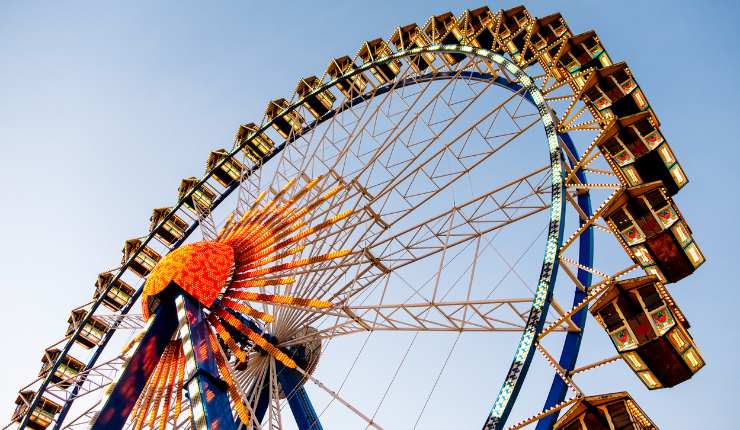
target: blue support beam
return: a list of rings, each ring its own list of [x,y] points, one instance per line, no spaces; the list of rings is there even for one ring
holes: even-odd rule
[[[179,334],[182,341],[185,358],[186,381],[185,385],[191,402],[193,429],[198,430],[209,430],[213,429],[236,430],[237,426],[230,407],[228,395],[228,385],[220,378],[214,354],[221,353],[211,349],[208,329],[202,307],[199,303],[183,293],[176,297],[175,302],[179,324]]]
[[[570,318],[580,331],[567,333],[558,364],[567,371],[571,371],[575,368],[585,327],[588,308],[584,307]],[[589,227],[579,236],[579,264],[588,267],[593,267],[594,249],[594,242],[593,227]],[[564,381],[559,376],[555,375],[544,406],[543,411],[555,406],[562,402],[565,398],[568,388]],[[589,191],[577,195],[577,203],[586,216],[591,217],[593,213]],[[551,430],[559,415],[559,411],[538,420],[536,430]],[[592,285],[592,273],[579,268],[577,274],[578,281],[587,289]],[[572,140],[567,133],[560,136],[562,141],[574,156],[579,157],[578,152]],[[587,292],[576,287],[573,300],[573,308],[585,299]],[[580,168],[576,173],[577,178],[584,184],[588,183],[584,171]],[[585,221],[581,218],[579,226],[583,225]],[[574,165],[573,161],[569,161],[572,167]]]
[[[285,367],[281,362],[276,362],[276,369],[278,380],[282,389],[286,396],[294,418],[299,430],[323,430],[317,414],[302,384],[302,376],[298,371]]]
[[[92,425],[90,430],[118,430],[122,429],[137,400],[147,381],[157,365],[165,348],[177,327],[177,319],[174,301],[165,299],[156,310],[147,330],[135,350],[128,364],[123,370],[113,389],[105,401],[100,413]]]

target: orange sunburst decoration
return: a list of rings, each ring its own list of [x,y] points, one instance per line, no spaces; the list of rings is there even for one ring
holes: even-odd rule
[[[293,360],[246,325],[238,316],[245,316],[269,322],[275,318],[250,306],[250,302],[257,302],[313,308],[326,308],[332,305],[327,301],[276,294],[265,294],[255,288],[289,286],[295,280],[289,273],[294,269],[310,266],[348,255],[350,250],[333,251],[322,255],[285,260],[304,251],[303,242],[351,215],[351,211],[343,212],[311,227],[304,218],[344,189],[342,185],[336,186],[326,193],[310,200],[301,207],[295,205],[315,187],[321,176],[308,182],[306,186],[289,198],[285,197],[296,181],[292,180],[269,202],[260,208],[264,193],[259,196],[249,210],[238,219],[230,218],[215,240],[198,242],[180,247],[161,260],[148,277],[142,293],[143,313],[148,319],[156,306],[156,296],[173,283],[210,310],[208,321],[224,345],[233,353],[239,364],[246,364],[247,357],[234,336],[247,339],[290,368],[297,366]]]

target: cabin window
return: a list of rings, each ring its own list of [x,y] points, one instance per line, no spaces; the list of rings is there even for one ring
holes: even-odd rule
[[[581,65],[576,57],[570,52],[566,52],[561,60],[561,62],[567,70],[571,74],[577,71]]]
[[[686,182],[687,180],[684,174],[684,173],[678,164],[676,164],[676,165],[669,169],[672,177],[674,178],[674,180],[679,188],[683,186]]]
[[[640,134],[643,141],[650,150],[654,149],[657,146],[665,140],[659,131],[651,126],[648,121],[644,121],[639,124],[647,123],[651,128],[646,130],[642,128],[639,129]]]
[[[643,287],[638,290],[640,297],[645,306],[648,311],[652,311],[664,305],[665,304],[659,294],[656,288],[652,284],[647,286]]]
[[[591,37],[593,38],[588,39],[581,44],[589,54],[594,58],[600,54],[603,50],[601,46],[597,41],[595,37]]]
[[[630,185],[633,186],[639,185],[642,181],[636,170],[633,166],[623,166],[622,171]]]
[[[611,421],[615,429],[626,429],[631,423],[631,419],[624,402],[615,403],[606,405],[607,410],[609,414]]]
[[[597,109],[601,110],[606,108],[611,105],[611,101],[609,97],[605,94],[599,86],[595,86],[589,90],[586,95],[592,102]]]
[[[619,137],[615,135],[615,137],[609,140],[604,146],[609,153],[617,162],[621,166],[634,162],[635,158],[631,152],[627,149]]]
[[[637,353],[633,352],[625,352],[622,356],[630,367],[634,370],[638,371],[646,369],[647,367]]]
[[[95,325],[96,324],[87,323],[81,331],[80,336],[87,339],[95,342],[96,343],[101,339],[104,333],[99,326]]]
[[[169,232],[176,237],[179,237],[183,232],[182,230],[177,227],[175,223],[171,220],[169,220],[161,227],[165,230]]]
[[[701,358],[696,352],[695,348],[691,348],[685,352],[682,357],[688,366],[695,372],[703,366],[705,362]]]
[[[689,243],[690,243],[692,239],[689,233],[687,228],[683,222],[680,222],[672,227],[672,231],[674,234],[674,236],[678,241],[681,246],[684,247]]]
[[[560,36],[566,32],[566,27],[562,20],[557,20],[553,22],[557,24],[554,25],[551,23],[547,25],[547,26],[556,37]]]
[[[531,35],[530,42],[537,50],[541,50],[547,46],[547,42],[545,38],[540,34],[542,33],[535,33]]]
[[[639,372],[638,375],[645,385],[650,388],[658,388],[662,386],[659,382],[652,373],[653,372],[647,371],[642,371],[644,372]]]
[[[615,330],[623,325],[623,322],[616,309],[613,304],[606,305],[599,313],[604,323],[609,331]]]
[[[137,255],[137,260],[144,266],[149,269],[151,269],[156,265],[157,261],[150,255],[148,255],[144,250]]]
[[[674,347],[677,351],[682,352],[689,346],[689,344],[683,335],[680,329],[672,330],[668,335],[669,340]]]
[[[618,230],[624,239],[629,245],[633,245],[645,241],[645,235],[637,224],[632,218],[623,208],[614,213],[611,217],[612,222],[614,222]]]
[[[643,196],[658,221],[662,224],[663,228],[667,228],[669,227],[678,220],[678,216],[668,201],[660,190],[655,190]]]
[[[124,303],[128,300],[129,296],[129,295],[120,288],[117,286],[113,286],[115,287],[112,287],[108,294],[108,297],[115,301],[119,303]]]
[[[685,248],[685,252],[692,264],[695,268],[701,265],[704,261],[703,255],[696,244],[692,242],[692,243]]]
[[[199,190],[194,191],[192,195],[192,199],[196,204],[202,208],[209,208],[210,206],[211,200],[202,190],[198,189]]]
[[[658,148],[658,152],[665,164],[665,165],[670,167],[672,165],[676,162],[675,158],[672,153],[668,145],[661,145],[659,149]]]
[[[657,266],[653,265],[653,266],[644,267],[644,270],[650,275],[654,275],[658,277],[662,282],[666,282],[666,279],[662,272]]]
[[[228,161],[221,166],[222,171],[232,178],[239,178],[241,173],[240,169],[237,168],[233,162],[229,161]]]
[[[601,310],[599,311],[599,315],[602,319],[610,336],[618,350],[622,351],[633,348],[637,346],[637,340],[629,327],[625,324],[623,315],[618,310],[614,303],[610,303]]]

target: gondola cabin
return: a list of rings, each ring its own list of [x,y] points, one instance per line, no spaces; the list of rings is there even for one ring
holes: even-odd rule
[[[235,138],[235,145],[239,146],[243,144],[242,150],[247,157],[254,163],[259,163],[266,156],[272,153],[275,144],[273,140],[264,133],[258,133],[259,129],[253,122],[246,124],[242,124],[237,131]]]
[[[80,332],[79,336],[76,338],[76,342],[85,348],[89,349],[97,345],[109,328],[108,324],[101,319],[93,315],[85,324]],[[72,312],[68,320],[69,325],[65,335],[69,336],[72,335],[82,322],[87,314],[87,311],[83,309],[75,309]]]
[[[704,361],[688,332],[689,324],[662,283],[653,275],[618,282],[610,286],[591,307],[590,311],[602,327],[607,331],[615,347],[623,359],[649,389],[655,389],[674,386],[689,379],[704,365]]]
[[[502,44],[514,60],[520,62],[520,55],[523,51],[527,40],[528,32],[528,28],[533,21],[528,12],[522,5],[505,11],[501,13],[499,29],[498,34]]]
[[[268,121],[272,122],[272,126],[283,138],[287,139],[293,133],[297,133],[301,131],[304,120],[302,116],[295,110],[289,112],[282,115],[289,106],[288,100],[281,98],[272,101],[269,103],[265,112],[265,116]]]
[[[161,258],[161,255],[148,246],[142,247],[142,243],[141,239],[131,239],[125,242],[123,250],[122,264],[129,262],[128,268],[137,275],[141,277],[147,276]]]
[[[204,212],[209,212],[212,208],[216,195],[215,190],[206,183],[201,183],[196,177],[191,177],[182,180],[178,190],[178,197],[183,203],[184,207],[197,214]]]
[[[85,368],[85,364],[66,353],[62,359],[59,365],[52,376],[51,382],[65,389],[72,385],[77,375]],[[51,368],[62,353],[58,348],[48,348],[42,358],[42,366],[38,377],[47,377]]]
[[[389,56],[393,53],[390,48],[384,40],[378,38],[368,42],[364,42],[357,54],[362,60],[364,64],[372,63],[380,58]],[[400,72],[401,68],[401,64],[399,60],[395,59],[385,62],[376,64],[370,68],[372,74],[381,85],[385,84],[393,80]]]
[[[572,35],[565,21],[559,12],[542,18],[537,19],[532,30],[529,42],[530,50],[540,54],[545,64],[550,64],[552,60],[549,54],[549,48],[560,45],[553,45],[562,38],[570,37]]]
[[[429,43],[415,22],[402,27],[398,27],[392,35],[390,39],[391,44],[395,46],[397,50],[408,50],[416,48],[423,48],[429,46]],[[430,52],[419,54],[406,57],[412,67],[417,73],[421,73],[430,67],[435,59],[434,54]]]
[[[244,166],[234,157],[228,157],[228,152],[224,149],[219,149],[210,153],[206,165],[206,171],[213,171],[213,178],[222,186],[226,188],[236,181],[240,179],[242,172]]]
[[[296,88],[296,92],[299,97],[303,99],[303,105],[311,114],[316,119],[320,118],[331,110],[336,99],[335,95],[330,90],[325,90],[309,96],[314,91],[319,89],[323,86],[323,82],[315,76],[310,76],[300,80]]]
[[[554,59],[554,64],[551,65],[551,69],[560,82],[581,72],[593,67],[598,69],[612,65],[612,62],[605,50],[594,30],[569,37],[563,44],[558,44],[552,47],[548,51],[548,57]],[[574,81],[575,90],[577,91],[585,81],[585,76],[579,74]]]
[[[691,231],[661,182],[653,182],[619,191],[603,210],[602,214],[607,224],[618,237],[631,257],[650,274],[655,274],[664,282],[676,282],[694,272],[704,261],[704,256],[692,238]]]
[[[458,27],[456,18],[452,13],[448,12],[443,14],[431,17],[424,27],[424,31],[428,38],[433,44],[450,45],[455,45],[463,43],[463,35]],[[466,58],[466,54],[446,52],[442,55],[448,63],[453,65],[460,62]]]
[[[613,118],[622,119],[635,114],[647,111],[650,107],[642,91],[636,83],[630,70],[624,62],[616,64],[599,69],[590,74],[580,88],[580,97],[588,107],[595,119],[599,119],[602,124]]]
[[[627,392],[590,396],[579,399],[554,425],[554,430],[658,430],[655,424],[651,421],[634,401]]]
[[[669,195],[674,195],[689,181],[660,130],[658,121],[651,111],[647,111],[618,119],[613,118],[609,121],[595,142],[616,170],[622,174],[626,182],[631,186],[635,186],[649,182],[660,181],[664,184]]]
[[[176,214],[170,214],[172,208],[164,207],[166,208],[155,208],[150,218],[150,231],[155,233],[156,237],[165,244],[169,246],[173,245],[183,238],[189,224]]]
[[[367,78],[361,73],[356,73],[350,76],[341,79],[341,77],[356,70],[356,65],[349,56],[344,56],[332,60],[329,64],[326,71],[327,75],[334,80],[339,79],[336,83],[336,87],[350,100],[358,96],[363,94],[368,84]]]
[[[34,430],[42,430],[48,427],[62,408],[62,406],[42,396],[31,414],[28,421],[27,427]],[[36,392],[29,390],[21,391],[15,402],[16,407],[12,417],[12,422],[20,423],[25,415],[28,413],[28,407]]]
[[[115,312],[120,311],[131,299],[136,290],[118,277],[114,282],[115,275],[111,272],[105,272],[98,275],[96,282],[96,287],[93,299],[97,300],[100,296],[104,294],[102,305]],[[105,291],[113,280],[113,284],[107,292]]]
[[[458,27],[468,44],[482,49],[492,50],[495,42],[496,21],[496,17],[486,5],[477,9],[464,11],[458,22]]]

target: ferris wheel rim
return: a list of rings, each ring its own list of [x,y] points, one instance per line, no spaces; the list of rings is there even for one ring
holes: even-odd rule
[[[379,64],[383,64],[393,60],[427,52],[436,53],[448,52],[457,53],[484,58],[494,61],[498,60],[499,65],[509,64],[510,70],[519,78],[523,79],[536,91],[539,89],[534,85],[532,79],[510,60],[501,55],[489,50],[463,45],[431,45],[423,48],[416,48],[408,50],[401,50],[391,55],[379,58],[375,61],[364,64],[351,72],[344,75],[327,83],[319,89],[313,91],[303,98],[293,103],[276,117],[262,126],[259,132],[249,137],[252,139],[265,132],[272,124],[276,120],[283,117],[298,107],[307,98],[328,90],[335,86],[336,82],[347,77],[366,71],[372,67]],[[166,222],[169,218],[178,208],[182,206],[183,200],[192,194],[197,187],[203,184],[212,176],[212,172],[217,168],[239,153],[246,143],[246,140],[237,146],[229,153],[229,157],[224,159],[213,169],[207,173],[189,193],[181,198],[166,217],[160,221],[160,225]],[[224,191],[215,202],[214,208],[224,200],[233,190],[237,189],[239,185],[239,180]],[[180,245],[186,241],[189,236],[198,227],[198,220],[195,220],[183,237],[171,250],[177,249]],[[266,164],[290,142],[287,140],[275,147],[275,151],[263,160]],[[562,173],[552,175],[553,181],[560,179],[557,186],[560,191],[564,188]],[[128,261],[121,266],[118,276],[110,281],[109,288],[126,269]],[[551,122],[548,127],[552,129],[551,136],[558,136],[554,129],[556,120],[553,116],[550,116]],[[154,236],[155,227],[149,235],[145,239],[141,246],[143,248]],[[550,263],[554,268],[557,264],[556,253],[550,252],[553,261]],[[248,170],[249,174],[260,169],[263,163],[261,163]],[[558,232],[557,246],[549,247],[557,249],[562,239],[562,232]],[[87,316],[93,315],[95,308],[100,304],[96,301]],[[66,346],[71,345],[74,341],[75,336],[79,333],[75,333],[69,340]],[[355,103],[355,100],[363,97],[364,95],[347,102],[350,106]],[[105,344],[95,351],[104,351]],[[64,356],[69,349],[65,347],[65,349],[60,357]],[[135,296],[128,305],[133,305],[136,300]],[[443,77],[432,77],[431,80],[444,79]],[[38,398],[43,392],[43,388],[38,390]],[[560,165],[558,160],[556,170],[560,171]],[[546,297],[541,292],[537,295],[541,298]],[[136,296],[140,293],[141,289],[137,289]],[[460,74],[460,72],[448,72],[452,74]],[[565,205],[561,196],[561,206]],[[551,283],[554,286],[554,276]],[[554,192],[553,195],[557,195],[560,193]],[[80,326],[81,328],[84,324],[84,320]],[[554,146],[559,152],[559,147]],[[556,165],[551,163],[551,167]],[[112,334],[115,330],[110,331]],[[562,219],[558,222],[562,223]],[[132,259],[136,255],[132,255]],[[544,317],[542,321],[544,324]]]

